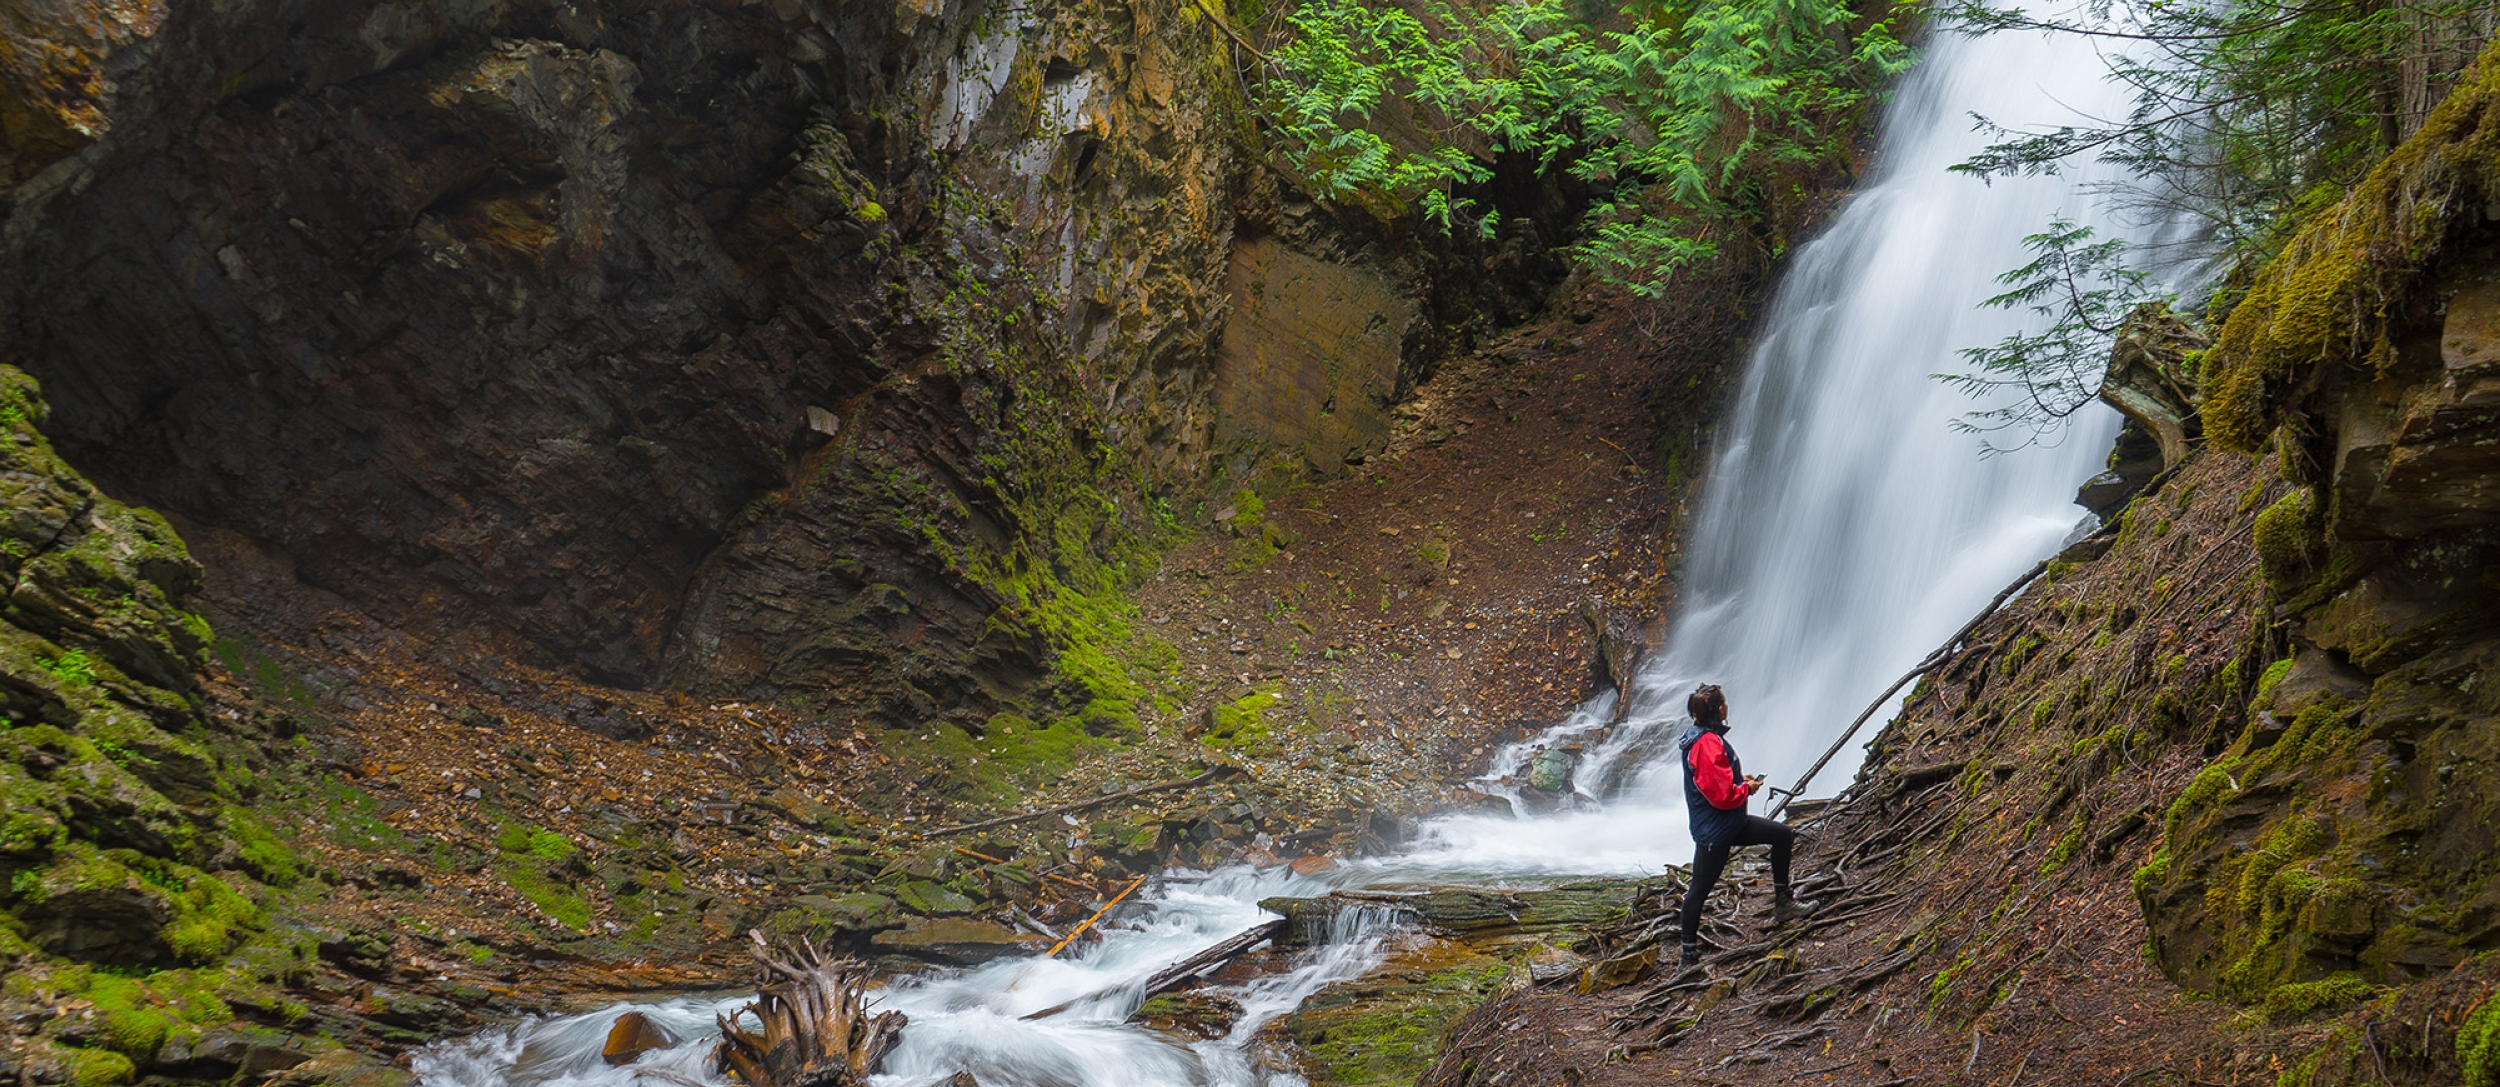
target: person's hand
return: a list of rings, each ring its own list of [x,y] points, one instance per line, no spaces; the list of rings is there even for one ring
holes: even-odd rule
[[[1763,775],[1746,775],[1743,780],[1749,787],[1758,788],[1762,786],[1764,781]]]

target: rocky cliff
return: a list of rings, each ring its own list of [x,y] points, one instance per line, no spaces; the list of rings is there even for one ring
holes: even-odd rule
[[[120,493],[286,551],[304,580],[429,636],[515,636],[536,656],[609,683],[752,693],[841,692],[853,713],[904,723],[1047,696],[1077,708],[1118,694],[1048,677],[1075,632],[1058,601],[1097,593],[1211,495],[1330,473],[1383,443],[1389,403],[1426,370],[1460,309],[1518,313],[1554,272],[1530,214],[1498,246],[1455,253],[1368,219],[1338,217],[1253,169],[1224,13],[1197,4],[1084,0],[561,4],[260,0],[212,7],[60,0],[0,16],[0,185],[6,185],[0,351],[50,384],[63,451]]]
[[[2353,993],[2435,978],[2500,946],[2500,864],[2494,861],[2500,745],[2492,670],[2499,659],[2500,493],[2491,488],[2500,420],[2494,335],[2500,335],[2499,241],[2486,210],[2500,193],[2500,64],[2489,54],[2416,134],[2340,203],[2315,216],[2253,283],[2204,360],[2206,432],[2227,449],[2266,450],[2291,489],[2258,516],[2253,530],[2276,625],[2289,651],[2262,675],[2248,726],[2169,808],[2164,848],[2138,880],[2158,960],[2182,984],[2250,1000],[2293,986],[2339,986]],[[2468,1061],[2468,1082],[2491,1083],[2500,1071]],[[2500,1017],[2477,1013],[2481,1037]]]
[[[222,1029],[241,1011],[274,1020],[283,1017],[281,987],[304,971],[312,951],[302,932],[270,925],[270,910],[303,875],[301,858],[252,809],[263,796],[270,749],[294,728],[283,716],[227,710],[213,714],[199,683],[212,633],[195,611],[202,570],[162,518],[108,498],[61,461],[37,428],[48,416],[34,380],[0,366],[0,485],[9,513],[0,523],[0,566],[11,588],[0,610],[0,871],[0,960],[10,963],[0,999],[16,1023],[0,1046],[0,1072],[27,1083],[125,1083],[139,1066],[183,1067],[194,1078],[224,1076],[240,1067],[250,1042]]]

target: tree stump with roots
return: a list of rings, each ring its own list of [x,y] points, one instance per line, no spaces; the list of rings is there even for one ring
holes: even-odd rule
[[[867,968],[854,959],[826,957],[812,942],[803,940],[780,949],[767,945],[759,933],[752,933],[761,974],[756,1000],[730,1015],[717,1017],[722,1038],[714,1052],[715,1072],[733,1073],[751,1087],[862,1087],[897,1041],[908,1018],[898,1011],[869,1015],[862,997]],[[746,1031],[740,1024],[751,1015],[761,1026],[761,1033]]]

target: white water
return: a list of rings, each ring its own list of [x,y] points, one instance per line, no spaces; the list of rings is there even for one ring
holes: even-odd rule
[[[2053,125],[2081,113],[2113,116],[2125,102],[2086,43],[2002,35],[1979,39],[1939,36],[1883,125],[1879,168],[1824,235],[1797,254],[1776,297],[1716,458],[1684,578],[1685,605],[1665,648],[1635,682],[1629,720],[1597,743],[1573,779],[1585,803],[1541,818],[1459,817],[1435,821],[1406,853],[1355,862],[1322,879],[1267,872],[1170,873],[1137,911],[1072,960],[1018,959],[901,979],[875,999],[911,1017],[880,1085],[921,1087],[970,1069],[984,1087],[1267,1087],[1301,1081],[1260,1065],[1248,1044],[1257,1030],[1329,983],[1358,976],[1381,960],[1394,923],[1383,913],[1349,915],[1291,970],[1233,990],[1245,1013],[1224,1039],[1191,1044],[1123,1024],[1145,976],[1260,921],[1259,898],[1386,884],[1496,885],[1580,875],[1649,873],[1688,854],[1678,772],[1666,745],[1683,726],[1682,699],[1698,681],[1724,685],[1745,766],[1785,785],[1866,703],[2032,562],[2053,551],[2082,515],[2070,496],[2104,456],[2117,423],[2107,411],[2088,410],[2062,445],[1983,460],[1976,440],[1949,425],[1974,405],[1928,375],[1959,368],[1958,348],[1991,343],[2016,328],[2022,315],[1978,309],[1998,273],[2028,260],[2019,240],[2060,212],[2109,236],[2131,236],[2085,198],[2094,174],[1983,183],[1945,171],[1985,143],[1966,120],[1975,111],[2012,124]],[[722,1082],[702,1067],[714,1016],[743,1004],[744,996],[640,1005],[690,1043],[614,1070],[598,1056],[606,1028],[623,1006],[522,1024],[424,1050],[413,1062],[423,1087],[705,1087]],[[1609,693],[1536,740],[1502,752],[1487,777],[1511,775],[1539,745],[1593,737],[1612,713]],[[1826,770],[1817,791],[1834,791],[1857,766],[1855,750]],[[1092,1003],[1038,1022],[1018,1016],[1090,994]]]

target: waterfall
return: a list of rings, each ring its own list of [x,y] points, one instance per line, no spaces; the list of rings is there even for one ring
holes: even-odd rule
[[[2036,318],[1980,304],[2004,289],[1994,277],[2032,259],[2022,241],[2061,214],[2108,237],[2140,238],[2146,231],[2115,219],[2093,194],[2122,175],[2090,162],[2059,176],[1982,180],[1948,170],[1987,144],[1972,115],[2031,126],[2122,115],[2129,101],[2086,41],[2003,32],[1979,39],[1939,34],[1882,125],[1874,173],[1822,235],[1795,254],[1769,308],[1734,406],[1723,423],[1680,581],[1680,601],[1664,647],[1638,673],[1624,725],[1605,730],[1606,714],[1584,711],[1505,754],[1497,772],[1539,746],[1599,736],[1573,776],[1583,810],[1533,821],[1465,817],[1433,825],[1425,855],[1401,859],[1406,867],[1449,866],[1482,873],[1626,872],[1689,856],[1674,741],[1688,721],[1682,702],[1697,683],[1720,683],[1730,703],[1730,739],[1750,771],[1787,786],[1873,698],[2028,568],[2057,549],[2085,515],[2071,496],[2100,466],[2120,421],[2112,410],[2090,404],[2064,434],[2029,448],[1983,457],[1979,438],[1952,425],[1979,404],[1929,375],[1962,369],[1959,349],[1992,344]],[[1823,770],[1812,792],[1837,792],[1857,769],[1863,751],[1853,746]]]
[[[1397,856],[1355,861],[1319,880],[1276,872],[1173,873],[1101,942],[1069,961],[1026,958],[900,979],[876,999],[913,1017],[881,1083],[919,1087],[971,1068],[985,1087],[1296,1083],[1293,1075],[1255,1066],[1249,1035],[1327,983],[1357,976],[1379,963],[1392,920],[1358,912],[1286,972],[1233,990],[1244,1015],[1228,1037],[1187,1045],[1123,1023],[1142,978],[1257,922],[1259,897],[1395,882],[1489,885],[1564,875],[1649,873],[1688,854],[1678,770],[1667,743],[1683,725],[1682,699],[1697,681],[1723,685],[1746,768],[1784,782],[1808,764],[1862,706],[2030,564],[2054,550],[2082,516],[2070,496],[2097,468],[2118,423],[2109,411],[2087,409],[2061,443],[1990,458],[1951,423],[1975,405],[1928,375],[1959,368],[1958,348],[1995,343],[2026,315],[1979,309],[1999,273],[2028,261],[2021,240],[2060,213],[2112,236],[2133,236],[2090,199],[2096,172],[1985,183],[1946,170],[1985,144],[1968,119],[1975,111],[2021,125],[2123,113],[2125,102],[2088,42],[2000,34],[1978,39],[1939,35],[1882,124],[1876,170],[1825,232],[1795,256],[1774,299],[1716,452],[1668,644],[1637,679],[1626,725],[1608,729],[1613,694],[1602,695],[1541,737],[1502,752],[1493,769],[1513,770],[1539,745],[1604,734],[1573,779],[1588,801],[1575,810],[1537,818],[1453,817],[1432,822],[1417,846]],[[430,1048],[414,1062],[423,1087],[631,1087],[638,1079],[716,1085],[684,1046],[619,1070],[598,1061],[599,1038],[616,1009],[531,1022]],[[651,1007],[672,1027],[702,1042],[712,1014],[732,1004],[690,998]],[[1091,994],[1093,1001],[1063,1016],[1025,1022],[1023,1013]],[[1854,751],[1827,770],[1822,789],[1835,790],[1857,766]]]

